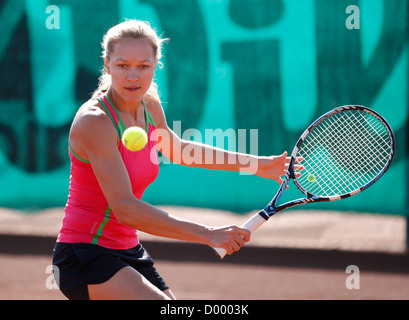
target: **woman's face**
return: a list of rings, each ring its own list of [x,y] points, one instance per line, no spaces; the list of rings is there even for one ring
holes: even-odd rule
[[[124,100],[129,102],[134,101],[141,100],[150,87],[156,69],[157,63],[152,45],[149,40],[142,38],[138,39],[126,38],[120,40],[116,43],[112,52],[111,52],[109,61],[105,58],[105,66],[112,79],[112,87],[119,96]]]

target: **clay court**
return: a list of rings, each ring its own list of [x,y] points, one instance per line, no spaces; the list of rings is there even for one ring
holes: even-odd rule
[[[157,268],[179,300],[245,300],[322,299],[365,300],[392,299],[409,300],[409,257],[405,250],[406,234],[406,221],[405,217],[379,215],[345,214],[334,212],[319,212],[297,211],[277,216],[254,234],[250,243],[238,253],[220,261],[209,247],[167,240],[141,234],[141,241],[155,259]],[[30,214],[25,214],[4,208],[0,214],[0,300],[66,300],[59,290],[53,288],[53,281],[50,276],[51,254],[62,216],[62,209],[52,209]],[[241,223],[248,217],[222,211],[187,208],[171,208],[164,208],[174,214],[200,222],[217,225],[228,223]],[[346,283],[350,274],[346,273],[346,268],[352,265],[359,267],[359,289],[348,289]]]

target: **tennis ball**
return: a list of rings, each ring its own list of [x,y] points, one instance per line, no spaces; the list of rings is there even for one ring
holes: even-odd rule
[[[311,174],[311,175],[308,176],[307,180],[310,182],[314,182],[315,180],[315,176]]]
[[[138,151],[143,149],[146,145],[148,140],[146,132],[141,128],[136,126],[134,126],[126,129],[122,137],[122,141],[125,147],[131,151]]]

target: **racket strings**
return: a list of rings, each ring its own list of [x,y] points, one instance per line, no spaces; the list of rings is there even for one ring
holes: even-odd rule
[[[359,151],[359,147],[360,148],[368,147],[367,151],[373,151],[370,155],[375,157],[376,160],[377,156],[381,162],[387,160],[389,153],[379,153],[378,150],[386,150],[390,143],[383,139],[381,130],[385,129],[383,133],[387,134],[386,129],[380,121],[374,122],[377,118],[372,117],[372,123],[365,118],[361,118],[369,125],[367,126],[352,126],[352,124],[355,124],[357,119],[355,114],[350,114],[356,118],[349,121],[345,121],[346,127],[350,131],[356,134],[348,136],[353,139],[355,143],[351,144],[352,148],[356,147],[355,151]],[[373,135],[367,128],[369,126],[379,135],[377,136],[383,140],[379,141],[376,139],[368,139],[369,136]],[[372,158],[365,158],[368,160],[368,164],[373,164],[378,161],[371,161]]]
[[[346,141],[341,140],[335,144],[331,144],[333,154],[339,156],[336,158],[343,162],[345,167],[350,170],[359,170],[365,173],[369,171],[379,171],[379,164],[384,164],[388,158],[389,153],[379,153],[378,150],[384,150],[387,146],[387,144],[382,145],[375,139],[370,140],[368,137],[371,133],[364,127],[357,127],[355,124],[357,119],[348,119],[352,121],[345,121],[346,129],[350,132],[355,132],[355,134],[348,135]],[[340,132],[339,127],[335,123],[333,126],[336,137],[341,137],[342,132]],[[361,157],[359,164],[359,166],[353,167],[357,162],[357,156]],[[372,126],[372,128],[379,131],[382,127],[379,127],[379,121],[377,127]],[[365,148],[365,152],[361,151]]]
[[[334,117],[329,120],[329,126],[333,129],[332,134],[328,135],[329,139],[327,139],[326,148],[329,149],[336,161],[342,163],[343,167],[354,173],[360,169],[364,172],[369,170],[363,170],[362,167],[354,168],[350,160],[353,159],[356,163],[356,155],[363,155],[364,162],[371,164],[372,155],[366,156],[366,153],[360,153],[360,149],[366,145],[364,144],[369,142],[367,138],[365,142],[365,132],[361,131],[359,135],[355,135],[341,136],[339,130],[339,126],[332,121]],[[345,180],[346,177],[343,171],[337,170],[334,178]],[[353,179],[349,176],[347,177],[354,187],[358,187],[353,183],[359,180]],[[347,127],[350,133],[351,132],[351,121],[346,121]],[[325,131],[330,132],[328,126],[326,127],[324,122]],[[352,131],[357,131],[354,127]],[[372,149],[374,146],[370,142]],[[349,149],[345,148],[350,145]],[[356,123],[356,119],[352,123]],[[362,182],[359,181],[358,184]],[[338,141],[338,143],[334,142]]]
[[[346,194],[360,188],[375,178],[388,162],[391,154],[391,139],[388,130],[381,120],[370,114],[360,110],[349,110],[335,114],[324,120],[313,129],[307,136],[299,148],[298,155],[304,158],[303,165],[305,169],[298,181],[303,188],[312,194],[324,196],[330,196]]]
[[[351,187],[357,187],[359,183],[358,179],[349,180],[349,184],[342,183],[344,184],[337,183],[340,181],[345,181],[348,177],[341,171],[336,171],[330,172],[332,180],[328,178],[329,173],[327,168],[333,167],[335,163],[331,163],[324,158],[320,155],[314,159],[315,166],[307,166],[307,172],[312,173],[313,178],[316,183],[312,186],[321,190],[319,192],[312,190],[310,184],[307,185],[308,189],[311,193],[328,196],[333,195],[333,190],[339,190],[335,193],[341,194],[346,192]]]
[[[357,160],[364,160],[358,163],[360,169],[365,168],[369,171],[377,171],[383,167],[389,158],[390,149],[390,141],[385,140],[383,137],[387,135],[389,137],[388,132],[382,122],[373,116],[369,117],[370,121],[364,116],[363,112],[357,113],[359,112],[354,113],[350,112],[351,117],[347,118],[344,122],[349,133],[348,137],[352,138],[351,149],[351,155],[362,155],[362,159]],[[359,152],[364,149],[366,152]],[[348,112],[344,115],[348,117]],[[372,131],[368,130],[369,127]]]
[[[373,160],[374,154],[369,152],[362,152],[362,148],[368,148],[364,150],[374,150],[374,144],[366,138],[366,134],[362,132],[358,135],[354,135],[342,136],[338,126],[330,121],[329,120],[329,122],[334,131],[332,136],[338,138],[338,143],[334,143],[334,139],[329,139],[327,146],[330,150],[332,156],[336,162],[341,163],[345,170],[334,170],[333,177],[338,181],[343,181],[343,183],[338,186],[340,194],[350,191],[349,189],[357,189],[364,183],[373,177],[367,173],[377,164]],[[349,120],[347,123],[347,129],[351,132],[357,130],[356,126],[351,127]],[[360,162],[360,166],[357,166],[357,156],[361,157]],[[331,130],[327,126],[326,131]],[[349,184],[344,182],[348,180]],[[360,170],[362,174],[358,174]],[[330,186],[333,187],[334,183]],[[354,173],[352,175],[348,173]]]
[[[329,138],[330,143],[327,143],[327,148],[329,148],[333,157],[337,162],[342,164],[343,168],[347,171],[338,170],[334,171],[335,175],[333,178],[335,178],[339,181],[345,181],[347,178],[350,183],[350,187],[357,188],[362,182],[361,180],[362,176],[356,174],[360,170],[364,173],[368,171],[371,167],[368,165],[366,170],[362,167],[354,167],[354,162],[355,164],[357,155],[363,157],[361,163],[368,163],[373,165],[371,160],[373,155],[361,152],[362,149],[368,141],[365,141],[365,135],[362,131],[359,135],[340,136],[339,127],[331,123],[331,118],[329,122],[332,128],[335,128],[332,135],[338,138],[338,143],[335,143],[333,137]],[[340,191],[348,191],[344,182],[340,187],[341,187]],[[347,123],[348,130],[351,131],[350,124],[349,120]],[[350,175],[346,176],[346,173],[354,173],[353,177]],[[356,131],[356,127],[352,129]],[[349,150],[346,146],[350,146]],[[365,175],[363,177],[365,180]]]

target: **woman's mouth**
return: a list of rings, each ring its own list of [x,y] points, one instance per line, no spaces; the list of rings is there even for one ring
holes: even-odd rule
[[[132,86],[130,87],[125,87],[125,90],[129,92],[136,92],[142,87]]]

